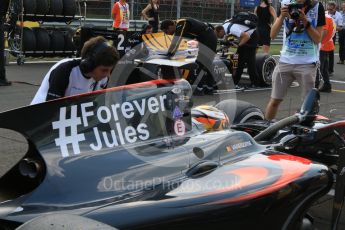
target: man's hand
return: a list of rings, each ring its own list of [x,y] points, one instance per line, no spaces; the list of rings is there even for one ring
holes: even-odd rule
[[[308,23],[307,17],[306,16],[304,12],[304,9],[299,9],[300,14],[299,15],[299,20],[302,21],[303,24],[305,28],[306,28],[306,27]]]
[[[289,10],[287,5],[283,5],[281,8],[281,13],[277,19],[274,23],[271,28],[271,32],[270,35],[271,39],[275,39],[279,32],[283,24],[284,19],[287,17],[289,17]]]
[[[280,17],[286,18],[284,17],[289,17],[289,9],[287,5],[283,5],[281,8],[281,12]]]

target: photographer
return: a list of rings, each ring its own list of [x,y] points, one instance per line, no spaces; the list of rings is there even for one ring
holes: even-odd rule
[[[275,68],[272,78],[272,88],[271,97],[266,109],[266,119],[271,120],[275,118],[280,104],[286,95],[288,89],[293,81],[297,80],[302,89],[302,100],[305,96],[314,86],[316,73],[316,64],[319,58],[319,45],[322,35],[322,29],[325,24],[325,13],[323,5],[319,2],[307,0],[303,0],[293,1],[283,0],[282,3],[281,13],[273,25],[271,31],[271,38],[274,39],[278,34],[284,24],[284,36],[280,59],[278,64]]]

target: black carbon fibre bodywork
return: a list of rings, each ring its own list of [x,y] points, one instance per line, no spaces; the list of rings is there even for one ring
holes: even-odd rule
[[[206,132],[192,123],[190,110],[192,102],[190,85],[184,80],[175,81],[157,80],[52,101],[5,112],[0,114],[0,127],[13,130],[22,134],[29,142],[29,150],[21,161],[0,178],[0,227],[11,229],[40,215],[50,213],[63,213],[80,215],[122,229],[211,229],[298,229],[303,217],[312,203],[330,190],[333,182],[332,174],[328,167],[301,157],[286,154],[256,143],[250,135],[241,131],[229,130]]]

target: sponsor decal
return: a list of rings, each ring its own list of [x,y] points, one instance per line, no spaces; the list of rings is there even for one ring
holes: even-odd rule
[[[217,74],[223,74],[227,72],[227,68],[225,67],[220,67],[217,65],[215,65],[214,68],[214,73]]]
[[[60,108],[59,120],[52,122],[52,126],[53,130],[58,130],[58,138],[55,139],[56,146],[60,148],[62,157],[67,157],[71,155],[70,150],[72,150],[72,154],[77,155],[81,153],[80,146],[83,142],[88,141],[90,150],[99,151],[104,148],[111,148],[126,144],[131,144],[141,140],[144,141],[150,139],[150,133],[147,124],[142,122],[135,127],[131,126],[130,119],[139,114],[142,119],[147,114],[157,114],[166,110],[165,106],[166,94],[160,96],[147,98],[103,106],[96,107],[94,102],[89,102]],[[180,134],[185,130],[183,121],[182,123],[175,124],[177,132]],[[109,124],[112,129],[104,131],[97,127],[103,124]],[[83,132],[78,131],[78,128],[90,132],[88,128],[92,128],[91,135],[86,136]],[[94,140],[96,142],[89,143]],[[87,140],[88,137],[92,140]],[[140,121],[144,120],[139,118]],[[92,126],[90,122],[92,120]],[[122,122],[124,120],[127,122]]]
[[[184,122],[181,120],[177,120],[176,122],[175,120],[174,127],[174,132],[175,132],[177,136],[184,136],[185,134],[186,127],[185,126]]]
[[[252,141],[245,141],[247,142],[242,142],[228,146],[226,148],[228,152],[230,152],[242,149],[243,148],[244,148],[254,145],[250,142]]]
[[[174,120],[181,119],[183,116],[183,114],[178,106],[176,106],[173,112],[173,118]]]

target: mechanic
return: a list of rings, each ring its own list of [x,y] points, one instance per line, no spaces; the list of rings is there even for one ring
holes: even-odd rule
[[[101,36],[91,38],[85,43],[81,51],[81,59],[72,59],[70,58],[64,59],[55,64],[48,72],[44,78],[41,85],[31,103],[31,104],[35,104],[55,99],[89,92],[106,88],[111,74],[116,64],[119,59],[119,55],[115,48],[107,43],[107,40]]]
[[[336,10],[337,8],[337,3],[334,1],[328,1],[327,4],[327,9],[328,13],[333,19],[336,25],[336,31],[339,33],[342,29],[343,24],[343,20],[342,16],[340,12]],[[329,76],[332,76],[334,73],[334,50],[332,50],[329,54]],[[333,41],[335,45],[336,39],[336,33],[333,38]]]
[[[217,38],[215,34],[212,26],[203,22],[197,20],[193,18],[177,19],[175,32],[167,54],[170,58],[176,53],[183,38],[196,39],[199,43],[199,49],[197,58],[195,62],[199,65],[199,69],[203,70],[206,74],[200,74],[201,78],[191,83],[198,81],[196,89],[195,94],[199,95],[208,94],[212,94],[215,88],[215,82],[212,75],[211,71],[208,70],[212,68],[213,59],[216,53],[217,43]]]
[[[217,25],[214,30],[216,34],[218,40],[219,39],[224,39],[225,33],[224,27],[221,25]]]
[[[272,88],[271,97],[266,109],[265,116],[267,120],[271,120],[275,118],[279,107],[285,96],[288,89],[294,80],[297,80],[302,89],[302,101],[305,96],[314,86],[318,59],[319,59],[319,43],[321,42],[323,25],[325,25],[325,13],[324,8],[321,2],[306,0],[299,0],[290,7],[290,9],[300,7],[298,11],[294,20],[289,12],[289,5],[291,4],[289,0],[282,0],[281,13],[273,25],[271,31],[271,38],[275,39],[284,24],[284,40],[279,61],[273,72],[272,79]]]
[[[166,34],[168,35],[172,35],[174,34],[176,29],[175,22],[172,20],[166,19],[168,20],[163,20],[161,23],[160,29]]]
[[[5,17],[9,4],[9,0],[2,0],[0,3],[0,47],[0,86],[7,86],[11,85],[11,82],[8,81],[6,77],[5,63],[4,50],[5,49],[4,45],[5,41],[4,34],[4,27]]]
[[[256,53],[258,42],[258,35],[255,26],[245,25],[229,20],[224,23],[223,26],[227,36],[231,35],[235,36],[240,39],[237,47],[238,61],[237,70],[235,68],[233,74],[232,73],[235,89],[243,89],[243,87],[239,87],[239,83],[246,63],[247,65],[248,72],[251,83],[251,87],[260,87],[259,81],[257,82],[258,77],[256,70]]]
[[[151,34],[153,33],[153,29],[152,25],[148,24],[143,24],[141,32],[141,35],[146,34]]]
[[[330,54],[333,50],[334,52],[335,46],[333,40],[334,35],[336,32],[336,25],[332,17],[327,14],[326,15],[326,24],[323,28],[323,32],[320,51],[320,71],[317,72],[315,84],[315,88],[319,88],[320,79],[321,75],[323,79],[323,83],[322,87],[318,90],[321,92],[331,93],[331,83],[329,77],[329,62]]]

